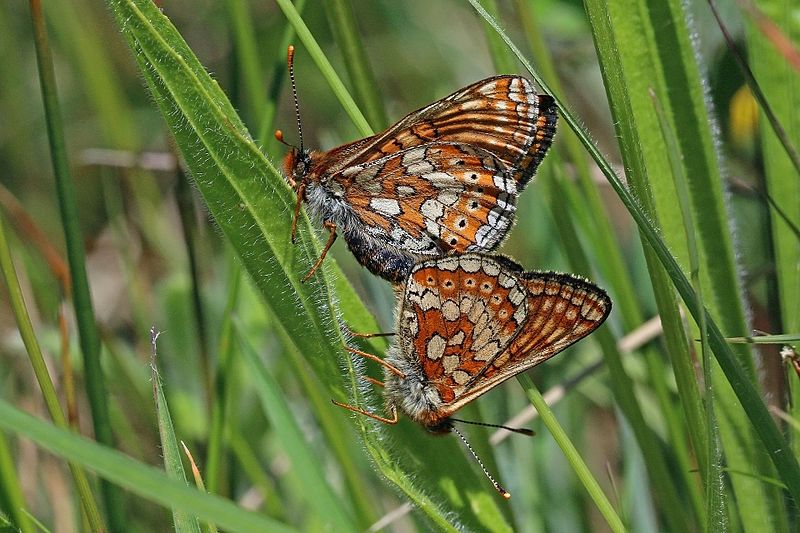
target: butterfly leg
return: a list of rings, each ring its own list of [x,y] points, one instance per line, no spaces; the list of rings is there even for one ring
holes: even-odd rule
[[[378,380],[368,376],[363,376],[363,379],[369,383],[381,387],[385,387],[384,383]]]
[[[331,400],[333,404],[346,409],[369,417],[380,422],[392,425],[396,424],[398,421],[398,416],[396,408],[392,405],[391,410],[392,418],[383,417],[360,408],[339,402],[335,400]]]
[[[371,360],[383,366],[396,375],[401,378],[406,378],[405,374],[398,369],[394,366],[388,363],[379,357],[375,355],[359,350],[346,346],[345,347],[346,350],[351,353]]]
[[[336,230],[337,226],[333,222],[325,221],[324,225],[330,232],[328,240],[320,256],[310,270],[301,281],[303,283],[307,281],[316,271],[321,265],[326,255],[333,244],[337,237]]]

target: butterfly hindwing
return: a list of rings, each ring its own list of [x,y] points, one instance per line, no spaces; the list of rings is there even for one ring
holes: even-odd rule
[[[407,358],[417,358],[417,363],[445,405],[457,401],[468,389],[471,382],[492,361],[505,351],[524,325],[527,316],[524,285],[515,277],[507,274],[490,257],[468,254],[419,263],[413,270],[407,284],[401,311],[401,325],[407,329],[401,335],[401,352]]]
[[[494,249],[512,223],[515,210],[515,185],[492,154],[472,147],[449,143],[428,143],[383,158],[368,164],[350,168],[343,179],[343,197],[368,233],[376,239],[407,254],[440,255],[450,252]]]

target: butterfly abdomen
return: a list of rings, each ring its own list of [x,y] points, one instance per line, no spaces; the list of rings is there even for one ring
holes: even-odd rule
[[[393,283],[400,283],[405,279],[415,262],[413,257],[400,251],[386,243],[378,243],[372,238],[366,235],[361,231],[343,231],[343,236],[354,256],[358,258],[359,262],[371,272]]]

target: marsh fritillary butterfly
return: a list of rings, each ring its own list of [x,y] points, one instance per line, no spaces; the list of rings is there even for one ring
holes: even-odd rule
[[[284,161],[284,171],[297,196],[292,232],[293,240],[301,203],[306,202],[310,213],[321,220],[330,233],[323,252],[304,280],[315,272],[340,231],[356,259],[372,272],[394,283],[401,282],[417,261],[452,253],[491,251],[502,241],[514,219],[517,196],[531,179],[551,144],[556,128],[556,104],[551,96],[535,93],[532,83],[523,77],[504,75],[481,80],[408,115],[384,132],[321,153],[304,149],[300,134],[300,148],[293,148]],[[292,48],[289,62],[293,88]],[[275,137],[284,140],[279,130]]]
[[[611,309],[611,300],[604,291],[583,278],[552,272],[524,272],[520,266],[507,258],[472,253],[438,258],[417,263],[408,275],[398,304],[396,341],[384,360],[357,350],[350,351],[378,360],[384,367],[386,408],[390,417],[383,417],[359,408],[336,402],[340,406],[390,424],[397,423],[399,410],[435,434],[454,431],[452,415],[459,409],[504,381],[552,357],[597,329],[607,318]],[[489,476],[495,486],[505,497],[509,495]]]

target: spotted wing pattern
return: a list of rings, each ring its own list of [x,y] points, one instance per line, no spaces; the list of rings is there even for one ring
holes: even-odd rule
[[[550,146],[555,133],[557,117],[555,101],[549,95],[537,94],[530,81],[520,76],[503,75],[488,78],[474,83],[442,99],[409,114],[383,133],[338,147],[328,152],[317,153],[310,170],[313,174],[334,176],[347,167],[372,161],[393,153],[434,141],[460,143],[478,147],[493,153],[510,169],[514,169],[514,178],[521,190],[533,174]]]
[[[404,357],[416,358],[430,382],[438,391],[442,404],[436,414],[441,421],[469,402],[505,380],[548,359],[592,332],[603,323],[611,310],[611,302],[605,292],[582,278],[550,272],[524,272],[512,261],[476,254],[465,255],[422,262],[412,270],[406,289],[401,313],[403,324],[418,325],[417,331],[412,327],[401,333],[401,351]]]
[[[477,374],[456,401],[444,408],[448,415],[505,380],[547,360],[591,333],[604,322],[611,310],[611,300],[603,290],[582,278],[572,275],[550,272],[528,272],[519,274],[527,294],[528,318],[519,333],[505,351]]]
[[[525,288],[519,279],[491,258],[474,254],[466,254],[420,263],[412,270],[406,287],[401,313],[401,353],[406,357],[417,360],[430,384],[436,387],[442,402],[446,404],[456,401],[464,394],[468,385],[485,367],[505,352],[527,320],[527,312]]]
[[[501,162],[488,151],[464,145],[435,142],[408,149],[363,165],[354,166],[342,173],[344,198],[364,224],[364,230],[381,242],[390,242],[403,251],[423,255],[441,255],[451,251],[460,252],[492,249],[498,244],[511,225],[515,211],[516,184],[504,170]]]

